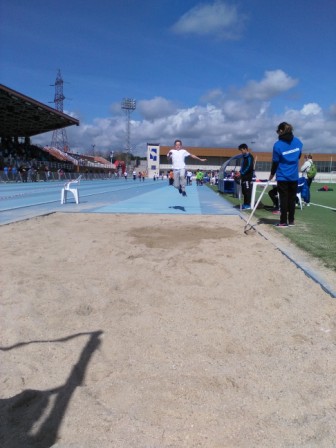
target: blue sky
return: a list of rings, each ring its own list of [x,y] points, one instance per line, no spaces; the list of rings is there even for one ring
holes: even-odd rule
[[[305,152],[336,152],[336,8],[334,0],[283,0],[279,2],[268,0],[223,1],[167,0],[28,0],[0,0],[0,83],[46,104],[54,99],[54,83],[59,68],[64,81],[64,112],[80,119],[80,127],[66,128],[71,151],[90,152],[93,144],[97,153],[126,148],[126,118],[119,105],[124,97],[136,98],[137,107],[131,116],[131,144],[134,154],[144,154],[147,142],[169,145],[177,138],[181,138],[185,146],[234,147],[245,141],[255,151],[270,151],[274,145],[276,124],[288,120],[294,127],[295,135],[302,139]],[[51,143],[51,134],[44,134],[33,138],[33,142],[44,145]]]

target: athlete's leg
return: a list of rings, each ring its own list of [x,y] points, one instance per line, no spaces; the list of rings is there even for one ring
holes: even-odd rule
[[[182,192],[185,191],[186,184],[185,169],[181,169],[180,172],[180,185]]]
[[[180,184],[180,170],[175,169],[174,172],[174,187],[178,189],[180,189],[181,185]]]

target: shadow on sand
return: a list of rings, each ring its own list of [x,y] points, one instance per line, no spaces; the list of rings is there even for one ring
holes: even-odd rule
[[[89,338],[81,353],[77,362],[73,367],[66,382],[61,386],[56,388],[44,391],[27,389],[15,396],[7,399],[0,399],[0,413],[1,417],[0,430],[0,446],[5,448],[48,448],[55,444],[57,440],[58,431],[66,412],[67,407],[76,388],[82,384],[88,364],[93,354],[98,348],[101,342],[100,338],[101,330],[96,332],[80,333],[56,340],[22,342],[9,347],[0,347],[0,351],[7,351],[19,348],[26,345],[41,343],[53,343],[66,342],[77,337],[88,335]]]

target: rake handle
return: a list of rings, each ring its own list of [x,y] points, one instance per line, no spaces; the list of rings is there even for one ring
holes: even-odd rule
[[[245,227],[249,225],[249,223],[255,212],[266,190],[269,185],[269,181],[268,180],[264,187],[253,209],[250,215]]]

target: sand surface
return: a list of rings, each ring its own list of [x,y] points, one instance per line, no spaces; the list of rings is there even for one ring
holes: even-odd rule
[[[169,448],[336,447],[336,301],[292,263],[268,240],[257,234],[243,235],[244,222],[238,217],[205,216],[55,214],[1,227],[0,378],[0,446],[6,448],[81,447]]]

